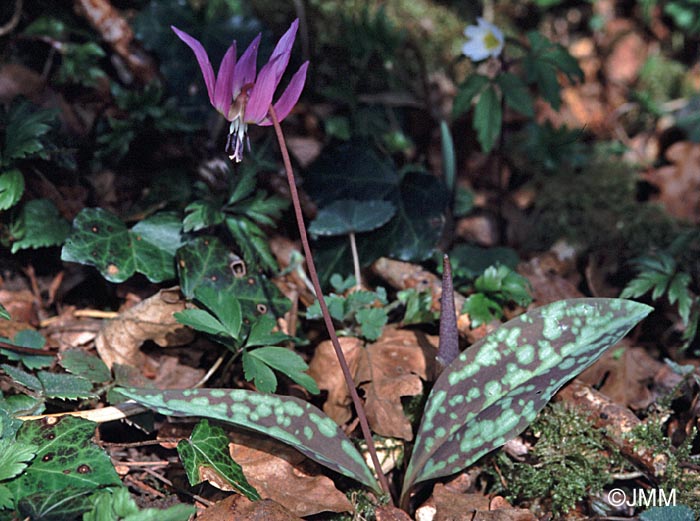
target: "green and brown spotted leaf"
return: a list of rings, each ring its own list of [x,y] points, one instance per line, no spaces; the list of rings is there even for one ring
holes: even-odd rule
[[[403,493],[405,497],[414,484],[460,471],[491,450],[502,445],[524,430],[562,385],[588,367],[652,310],[650,306],[623,299],[573,299],[553,303],[520,316],[506,323],[493,333],[465,350],[438,378],[428,399],[405,480]]]
[[[264,394],[240,389],[201,389],[177,391],[173,390],[159,391],[150,389],[118,388],[119,393],[162,414],[179,417],[197,416],[218,420],[267,435],[290,445],[311,459],[339,473],[354,479],[379,492],[381,489],[358,451],[337,424],[316,407],[305,401],[293,397]]]
[[[188,298],[194,298],[197,288],[210,287],[217,291],[234,295],[240,303],[243,316],[270,314],[277,317],[289,310],[291,304],[280,292],[274,284],[262,274],[245,272],[245,267],[226,247],[218,238],[205,236],[188,243],[177,251],[177,263],[182,293]]]
[[[46,493],[69,488],[94,490],[98,487],[121,484],[120,480],[107,454],[91,441],[95,431],[95,423],[83,419],[70,416],[57,417],[25,422],[17,433],[17,442],[25,444],[29,444],[39,447],[35,457],[25,471],[15,479],[6,483],[16,501],[41,493]]]
[[[249,484],[239,464],[231,458],[228,447],[229,440],[225,432],[221,427],[209,424],[208,420],[202,420],[195,427],[189,439],[179,441],[177,448],[189,481],[192,486],[206,480],[223,490],[234,490],[244,495],[252,501],[261,500],[260,496],[254,487]]]
[[[106,280],[113,282],[123,282],[137,272],[144,274],[151,282],[161,282],[175,277],[174,255],[181,242],[181,222],[175,213],[164,213],[156,214],[138,223],[130,231],[119,218],[100,208],[85,208],[77,215],[73,222],[73,230],[63,246],[61,257],[63,261],[75,262],[95,266]]]

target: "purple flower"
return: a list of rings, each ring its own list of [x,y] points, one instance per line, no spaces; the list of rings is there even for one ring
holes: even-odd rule
[[[199,41],[175,27],[171,26],[176,35],[193,50],[202,72],[211,104],[219,112],[231,123],[226,149],[231,159],[241,162],[248,124],[253,124],[265,126],[273,124],[268,114],[274,93],[287,67],[298,26],[296,19],[279,41],[268,61],[256,76],[257,53],[261,35],[256,37],[237,62],[236,59],[236,40],[231,44],[223,58],[216,77],[207,54]],[[288,115],[297,102],[304,87],[308,65],[307,60],[293,76],[288,86],[274,105],[274,109],[280,122]]]

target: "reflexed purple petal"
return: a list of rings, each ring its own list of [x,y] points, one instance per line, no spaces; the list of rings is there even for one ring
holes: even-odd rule
[[[227,51],[223,58],[217,75],[214,96],[214,105],[217,110],[227,116],[232,100],[232,77],[236,61],[236,42],[234,41]]]
[[[233,72],[232,87],[232,93],[233,97],[237,97],[240,92],[242,87],[247,84],[255,82],[256,72],[257,53],[261,37],[260,33],[249,46],[238,61]]]
[[[274,105],[274,109],[278,119],[278,121],[282,121],[289,114],[299,98],[305,84],[306,75],[309,62],[307,61],[298,70],[291,79],[289,84],[280,98]],[[271,125],[272,123],[269,117],[259,124],[263,126]]]
[[[279,80],[283,74],[288,64],[289,57],[294,43],[299,22],[297,18],[290,26],[290,27],[280,39],[272,53],[269,60],[271,61],[280,56],[286,56],[286,58],[279,66],[277,82],[279,83]]]
[[[273,95],[279,81],[277,77],[280,62],[285,59],[285,55],[281,55],[266,64],[261,70],[255,83],[252,89],[246,106],[244,118],[244,122],[257,124],[265,118],[272,101]]]
[[[212,66],[210,62],[207,54],[200,42],[186,33],[171,25],[171,28],[179,38],[191,48],[195,55],[203,75],[211,105],[214,105],[214,96],[215,78]]]

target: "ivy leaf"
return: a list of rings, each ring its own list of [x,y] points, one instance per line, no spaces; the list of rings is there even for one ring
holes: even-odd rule
[[[63,246],[61,257],[63,261],[80,263],[95,266],[101,273],[104,278],[111,282],[123,282],[137,272],[144,274],[151,282],[161,282],[175,277],[174,255],[182,240],[181,233],[181,222],[175,213],[164,213],[156,214],[138,223],[130,230],[114,215],[100,208],[85,208],[74,219],[72,233]]]
[[[284,374],[313,394],[317,394],[320,392],[314,379],[306,373],[308,366],[304,360],[295,352],[282,347],[270,346],[251,350],[246,352],[249,360],[254,359]]]
[[[225,489],[231,489],[240,493],[252,501],[256,501],[261,499],[257,491],[248,482],[240,466],[231,457],[228,449],[229,441],[224,430],[218,426],[211,426],[207,420],[202,420],[195,426],[189,439],[179,441],[177,448],[191,486],[196,485],[206,479],[217,484],[217,488],[222,488],[219,483],[223,482],[228,485]]]
[[[502,109],[498,93],[494,87],[490,84],[481,94],[475,106],[474,112],[473,127],[477,134],[477,138],[483,151],[487,153],[491,151],[501,131],[502,119]]]
[[[95,423],[71,416],[64,416],[49,419],[25,421],[17,434],[17,442],[39,447],[36,456],[27,469],[17,478],[5,484],[11,490],[16,501],[38,493],[46,493],[72,487],[83,489],[89,488],[93,493],[95,488],[108,485],[120,485],[120,480],[107,454],[91,441],[95,431]]]
[[[573,299],[552,303],[513,319],[462,353],[443,372],[435,383],[427,401],[404,482],[403,496],[417,483],[457,472],[470,465],[482,455],[503,444],[524,430],[562,385],[588,367],[652,310],[650,306],[622,299]]]
[[[269,314],[273,316],[281,316],[289,309],[290,303],[270,281],[262,274],[234,274],[233,265],[238,259],[224,245],[220,240],[214,237],[202,236],[182,246],[177,252],[177,263],[182,293],[189,299],[195,298],[195,291],[202,287],[209,287],[220,293],[234,295],[240,304],[243,317]]]
[[[58,210],[50,200],[44,199],[34,199],[24,204],[18,219],[12,223],[11,229],[14,240],[11,251],[13,254],[24,249],[62,245],[70,231],[70,224],[59,214]]]
[[[19,202],[24,192],[25,184],[23,174],[17,169],[11,169],[0,174],[0,210],[6,210],[12,207]]]
[[[363,483],[376,492],[381,490],[361,455],[337,424],[316,407],[305,401],[294,397],[270,395],[239,389],[204,389],[155,391],[151,389],[119,388],[119,393],[162,414],[180,417],[199,416],[228,423],[264,434],[290,445],[311,459],[339,473]]]

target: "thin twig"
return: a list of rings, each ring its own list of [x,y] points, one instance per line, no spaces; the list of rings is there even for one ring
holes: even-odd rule
[[[279,144],[288,180],[292,201],[308,269],[329,335],[342,371],[353,403],[357,414],[365,441],[382,489],[386,494],[390,495],[390,490],[388,482],[381,468],[381,464],[377,455],[365,411],[355,386],[354,381],[341,347],[323,295],[309,243],[308,238],[290,159],[285,140],[282,130],[273,107],[270,105],[269,112]]]

